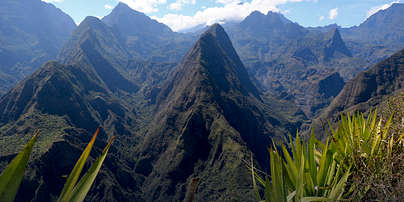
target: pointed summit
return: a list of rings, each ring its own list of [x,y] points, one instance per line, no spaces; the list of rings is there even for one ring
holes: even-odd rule
[[[247,72],[238,55],[233,47],[232,43],[229,38],[223,27],[218,24],[214,24],[205,32],[201,35],[199,39],[184,58],[177,71],[178,73],[173,76],[180,76],[183,78],[173,79],[173,82],[178,83],[171,89],[167,88],[166,90],[175,91],[182,79],[185,79],[184,82],[191,82],[183,85],[186,86],[192,86],[196,79],[192,80],[188,80],[187,78],[195,77],[195,72],[205,72],[200,79],[208,79],[210,85],[215,85],[215,92],[220,93],[232,93],[236,92],[245,96],[252,96],[259,99],[259,94],[257,90],[250,80]]]
[[[191,52],[196,51],[201,51],[200,59],[204,61],[220,61],[224,59],[223,63],[230,61],[234,62],[231,67],[226,65],[222,66],[210,66],[206,65],[205,68],[214,68],[211,72],[218,75],[211,74],[216,78],[222,80],[220,83],[228,83],[224,86],[230,86],[235,87],[241,92],[246,95],[250,93],[258,98],[258,92],[257,90],[250,80],[247,72],[238,55],[233,47],[232,43],[229,38],[223,27],[218,24],[213,24],[204,34],[203,33]],[[231,74],[231,77],[224,77],[220,74]]]
[[[73,34],[77,35],[78,34],[82,34],[90,29],[91,29],[94,31],[96,31],[107,32],[108,26],[98,18],[93,16],[87,16],[79,25]]]
[[[105,25],[102,21],[95,17],[89,16],[84,19],[73,33],[69,41],[60,52],[58,58],[65,64],[69,64],[75,62],[79,59],[81,52],[89,53],[91,51],[85,51],[91,48],[96,50],[103,56],[109,58],[111,63],[119,65],[127,61],[130,57],[124,46],[121,42],[119,34],[109,27]],[[117,61],[118,58],[122,59],[122,61]]]
[[[115,8],[114,8],[112,12],[138,12],[130,8],[127,4],[120,2],[119,2]]]
[[[267,157],[266,153],[271,137],[276,137],[272,121],[276,122],[277,118],[269,119],[263,111],[263,104],[260,99],[257,91],[249,79],[246,71],[223,28],[217,23],[208,29],[200,38],[169,77],[159,95],[157,114],[146,135],[136,171],[146,176],[143,193],[145,201],[183,201],[185,194],[182,188],[197,175],[204,182],[203,186],[198,188],[198,198],[204,201],[232,201],[236,199],[244,201],[250,200],[253,194],[249,180],[249,172],[243,164],[243,158],[249,156],[250,151],[257,154],[256,159],[264,166]],[[246,193],[233,198],[225,193]]]
[[[121,2],[112,10],[112,11],[108,16],[103,17],[102,21],[106,24],[112,27],[116,27],[120,30],[122,34],[130,35],[150,33],[148,34],[157,34],[168,33],[172,32],[169,27],[152,19],[143,13],[137,11],[132,9],[127,5]]]
[[[341,37],[340,33],[338,28],[334,28],[334,29],[327,33],[325,37],[329,38],[325,48],[324,49],[324,59],[325,61],[329,61],[332,57],[336,56],[335,54],[337,53],[342,54],[349,57],[352,57],[352,55],[350,51],[346,46],[345,43]]]
[[[144,59],[148,59],[154,55],[159,62],[166,62],[175,59],[177,63],[181,55],[182,57],[188,48],[189,48],[190,42],[184,42],[185,37],[172,31],[168,26],[152,19],[143,13],[134,10],[124,3],[119,3],[112,11],[109,15],[105,16],[102,20],[105,24],[121,34],[123,43],[124,43],[128,50],[133,56],[137,56]],[[184,44],[186,44],[186,48],[184,48]],[[174,52],[180,50],[179,52]]]
[[[121,72],[131,57],[126,48],[122,43],[120,35],[114,30],[106,25],[97,18],[95,17],[86,17],[85,19],[73,33],[70,39],[63,49],[61,50],[58,59],[64,64],[73,64],[80,63],[82,68],[88,68],[97,73],[109,89],[113,91],[122,90],[129,92],[133,92],[138,90],[138,87],[131,82]]]

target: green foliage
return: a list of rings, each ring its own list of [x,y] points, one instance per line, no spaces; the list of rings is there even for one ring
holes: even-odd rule
[[[282,154],[274,145],[270,150],[270,168],[272,181],[270,182],[268,178],[264,180],[253,172],[253,183],[255,184],[255,177],[259,183],[265,187],[265,201],[333,201],[342,199],[342,195],[344,191],[347,180],[350,174],[349,169],[348,171],[339,164],[336,160],[336,154],[330,150],[329,141],[324,145],[311,135],[308,144],[301,140],[297,132],[295,144],[290,136],[289,145],[291,152],[282,144],[281,146]],[[254,184],[258,197],[259,195],[257,187]]]
[[[91,140],[76,163],[68,178],[60,195],[58,199],[59,202],[63,201],[83,201],[90,188],[96,177],[109,149],[112,143],[113,139],[112,137],[108,144],[104,149],[101,155],[94,163],[84,176],[83,176],[76,186],[76,183],[80,176],[81,172],[90,153],[100,129],[99,127],[95,133]]]
[[[289,142],[289,150],[282,144],[281,146],[282,154],[275,145],[269,150],[270,154],[270,160],[271,182],[268,177],[264,180],[256,173],[252,167],[253,184],[259,201],[261,198],[256,181],[264,187],[265,201],[333,201],[347,199],[362,200],[371,187],[371,180],[377,179],[381,176],[391,175],[393,168],[390,169],[388,164],[393,160],[395,155],[402,153],[404,134],[396,136],[389,134],[389,129],[392,118],[392,115],[384,125],[382,119],[377,122],[377,111],[373,111],[366,119],[363,114],[357,113],[353,115],[342,115],[337,129],[334,130],[330,124],[331,137],[324,143],[316,139],[312,133],[308,142],[301,141],[298,132],[294,143],[291,136]]]
[[[351,116],[348,112],[347,116],[342,115],[338,127],[335,131],[330,124],[330,127],[332,136],[335,141],[331,149],[338,154],[337,159],[345,166],[352,165],[353,176],[352,176],[348,193],[351,197],[358,200],[364,198],[370,189],[375,189],[371,186],[376,179],[382,179],[386,176],[392,176],[393,168],[391,165],[395,155],[401,155],[403,147],[402,142],[404,134],[398,136],[389,132],[393,115],[383,124],[383,119],[377,120],[377,111],[370,111],[369,116],[365,119],[363,114],[358,113]]]
[[[10,202],[14,201],[14,199],[17,193],[23,177],[26,166],[34,144],[37,138],[39,131],[37,131],[29,142],[25,146],[23,150],[17,155],[3,172],[0,177],[0,201],[5,202]]]
[[[90,189],[105,159],[111,145],[113,141],[114,137],[111,138],[99,157],[96,160],[80,180],[79,179],[82,170],[94,144],[96,138],[101,128],[98,128],[91,140],[76,163],[65,184],[61,194],[60,195],[58,201],[83,201],[86,195]],[[3,172],[0,178],[0,202],[13,202],[24,174],[25,169],[34,144],[39,133],[37,131],[34,136],[27,144],[24,148],[13,160]],[[75,183],[79,180],[79,183]]]
[[[69,201],[83,201],[90,188],[94,181],[104,161],[114,138],[112,138],[102,152],[102,153],[97,159],[86,173],[80,180],[73,190]]]

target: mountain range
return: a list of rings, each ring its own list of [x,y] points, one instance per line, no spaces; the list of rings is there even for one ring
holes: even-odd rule
[[[402,4],[394,4],[391,8],[378,12],[357,27],[343,28],[333,25],[325,27],[305,28],[274,12],[263,14],[257,11],[252,13],[241,22],[221,25],[215,24],[198,33],[174,33],[170,28],[120,2],[105,18],[87,17],[77,27],[70,18],[52,5],[36,0],[0,1],[0,27],[15,30],[15,35],[0,31],[1,51],[8,53],[31,53],[13,58],[0,52],[0,57],[8,58],[0,61],[0,87],[3,91],[0,101],[0,170],[4,167],[18,152],[36,129],[41,131],[16,201],[56,201],[65,180],[63,176],[68,174],[98,125],[103,127],[89,159],[92,163],[112,134],[116,137],[100,173],[85,200],[92,201],[182,201],[185,197],[188,184],[195,179],[200,180],[195,198],[199,201],[255,201],[249,166],[252,158],[256,167],[262,170],[269,170],[267,147],[285,140],[299,129],[306,129],[326,119],[334,119],[338,113],[355,109],[365,111],[380,104],[388,97],[401,92],[404,86],[403,53],[402,27],[404,8]],[[40,16],[11,7],[17,4],[36,6],[44,11]],[[43,15],[52,15],[48,23],[36,23],[42,19]],[[34,41],[29,44],[18,41],[27,36]],[[46,30],[49,36],[45,37],[40,32]],[[58,27],[62,22],[72,26]],[[22,64],[27,68],[18,69]]]
[[[44,2],[40,0],[4,0],[0,2],[0,94],[3,94],[19,81],[30,74],[41,66],[45,62],[56,58],[59,50],[69,38],[76,26],[71,17],[64,13],[53,5]]]
[[[170,198],[174,200],[183,200],[187,183],[195,176],[200,176],[202,190],[199,197],[210,200],[230,200],[238,198],[251,199],[253,194],[249,180],[249,171],[243,162],[250,158],[251,152],[255,153],[255,159],[264,169],[267,158],[266,147],[273,141],[279,141],[285,138],[282,134],[296,129],[300,124],[284,115],[272,111],[268,101],[264,101],[251,81],[228,36],[220,25],[215,25],[205,32],[177,66],[172,67],[167,79],[157,80],[154,86],[155,95],[148,95],[144,89],[152,84],[135,80],[138,76],[127,76],[131,66],[126,49],[112,29],[97,18],[87,17],[77,28],[58,56],[60,63],[50,61],[3,96],[0,101],[1,110],[2,140],[9,142],[25,141],[22,135],[38,128],[49,134],[38,140],[39,147],[30,168],[32,172],[24,182],[21,190],[25,193],[18,200],[48,201],[55,197],[62,187],[54,186],[71,166],[92,130],[99,125],[103,126],[102,136],[99,146],[111,134],[119,134],[111,152],[111,158],[97,186],[87,197],[92,200],[114,200],[118,194],[124,200],[154,200],[161,201]],[[1,152],[5,159],[11,158],[16,148],[10,145]],[[298,114],[299,109],[279,102],[278,105]],[[61,158],[66,159],[65,163],[55,165],[53,162]],[[99,192],[108,190],[112,192],[101,196]],[[230,182],[219,180],[222,178],[231,179]],[[60,151],[64,150],[70,151],[66,154]],[[214,195],[208,190],[216,190]],[[149,96],[154,96],[153,103]]]

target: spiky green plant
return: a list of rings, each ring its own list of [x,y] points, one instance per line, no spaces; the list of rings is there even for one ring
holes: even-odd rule
[[[76,202],[83,201],[95,179],[105,159],[114,137],[111,138],[101,154],[76,185],[85,163],[90,153],[100,129],[98,128],[91,140],[76,163],[65,184],[61,194],[60,195],[58,201],[72,201]],[[13,202],[22,180],[26,166],[34,144],[38,136],[39,132],[36,132],[32,139],[27,144],[24,148],[12,161],[3,172],[0,177],[0,202]]]
[[[290,153],[282,143],[281,147],[282,153],[279,152],[275,145],[270,150],[270,161],[271,181],[266,177],[265,182],[262,178],[255,174],[254,169],[252,169],[253,181],[256,191],[257,197],[261,200],[255,181],[256,180],[265,187],[265,201],[333,201],[340,200],[344,191],[345,185],[350,173],[343,169],[335,159],[335,154],[329,148],[329,141],[324,145],[320,145],[321,143],[315,139],[313,133],[310,138],[308,144],[301,140],[297,132],[295,144],[290,136],[289,147],[291,151]]]
[[[349,193],[353,199],[361,199],[371,189],[373,181],[385,175],[392,175],[392,166],[388,163],[392,160],[395,150],[400,149],[396,147],[402,147],[401,142],[403,138],[404,134],[397,136],[389,132],[393,115],[391,115],[384,125],[382,119],[377,120],[377,109],[374,112],[370,111],[369,116],[365,119],[363,114],[357,113],[351,116],[348,112],[346,116],[341,113],[341,118],[337,129],[334,129],[330,123],[330,129],[332,137],[334,141],[330,148],[333,151],[337,154],[337,160],[345,166],[352,165],[352,169],[353,175],[351,180]]]
[[[280,147],[282,152],[279,152],[277,147],[273,146],[269,151],[270,155],[270,166],[271,181],[268,176],[264,179],[260,177],[252,166],[251,170],[253,178],[253,183],[257,198],[261,201],[261,197],[256,181],[264,187],[265,201],[333,201],[342,200],[347,197],[351,200],[361,200],[372,186],[371,180],[380,179],[384,176],[391,175],[393,169],[389,162],[397,152],[402,154],[404,134],[397,136],[388,133],[392,116],[391,116],[384,125],[381,118],[377,123],[377,112],[374,111],[365,119],[363,114],[341,115],[341,119],[336,130],[330,125],[331,135],[324,144],[316,139],[312,133],[309,142],[301,141],[297,132],[295,143],[290,137],[289,142],[289,151],[282,143]],[[365,183],[363,179],[369,179]]]

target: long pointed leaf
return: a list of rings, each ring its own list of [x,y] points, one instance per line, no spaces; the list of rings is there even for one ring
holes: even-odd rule
[[[105,147],[102,153],[97,159],[86,173],[80,180],[77,185],[72,192],[69,201],[74,202],[82,202],[90,189],[105,159],[109,149],[113,141],[114,137],[112,137],[109,141],[108,145]]]
[[[260,200],[261,202],[261,197],[259,192],[258,187],[256,183],[256,175],[254,169],[255,169],[254,166],[253,161],[253,157],[251,154],[251,172],[253,184],[253,188],[255,192],[256,196],[259,202]]]
[[[76,163],[67,180],[62,191],[61,195],[60,195],[58,200],[59,202],[61,201],[66,202],[74,187],[75,186],[78,179],[87,159],[89,155],[94,144],[96,138],[100,130],[100,126],[96,131],[91,140]]]
[[[21,182],[24,175],[25,169],[29,159],[29,157],[32,151],[33,146],[36,141],[39,131],[37,131],[29,142],[25,146],[23,150],[15,157],[3,172],[0,177],[0,201],[5,202],[13,202],[16,195]]]

